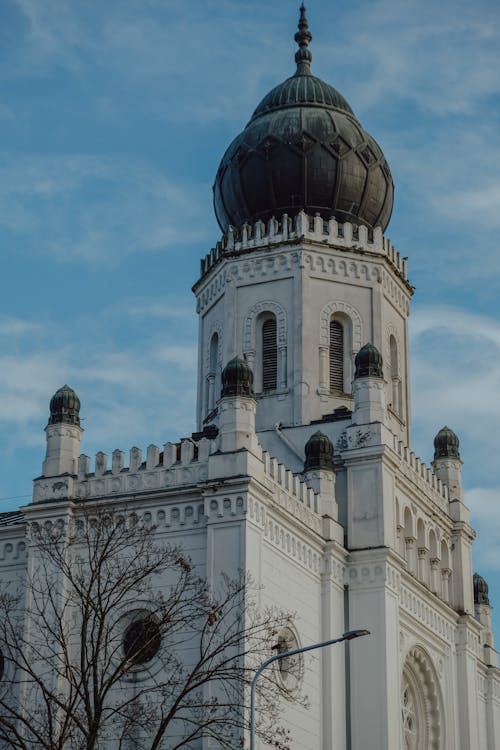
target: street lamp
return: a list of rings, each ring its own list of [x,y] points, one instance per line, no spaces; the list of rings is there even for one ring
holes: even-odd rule
[[[362,636],[369,635],[370,631],[366,629],[357,629],[347,632],[338,638],[284,652],[278,653],[266,660],[257,670],[252,678],[250,698],[250,720],[249,724],[250,736],[250,750],[254,750],[254,723],[255,701],[255,688],[257,680],[262,672],[271,664],[276,661],[285,658],[293,656],[309,651],[318,649],[345,641],[348,641]]]

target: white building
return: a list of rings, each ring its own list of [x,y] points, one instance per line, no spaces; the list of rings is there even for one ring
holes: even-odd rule
[[[34,482],[33,502],[18,516],[1,519],[2,576],[29,570],[24,554],[27,523],[34,520],[55,519],[76,499],[135,499],[167,536],[183,543],[209,578],[245,568],[262,588],[262,602],[274,602],[297,613],[292,627],[301,646],[321,641],[353,628],[367,627],[372,633],[345,648],[326,649],[309,659],[302,679],[312,706],[307,710],[288,702],[285,715],[296,750],[494,750],[500,746],[500,674],[492,637],[486,584],[472,573],[471,550],[475,536],[463,498],[458,438],[446,427],[436,435],[433,467],[426,467],[411,450],[410,369],[407,321],[413,289],[407,277],[407,263],[384,236],[392,208],[393,181],[382,151],[360,125],[344,98],[335,89],[311,75],[308,22],[301,8],[296,74],[268,94],[223,157],[215,183],[215,208],[224,235],[201,263],[201,276],[194,286],[199,320],[197,432],[176,444],[148,447],[145,461],[139,448],[131,448],[128,469],[122,451],[96,454],[95,463],[80,453],[79,403],[72,389],[62,388],[52,401],[42,476]]]

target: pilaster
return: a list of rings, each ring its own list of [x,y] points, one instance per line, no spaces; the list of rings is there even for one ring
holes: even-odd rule
[[[389,549],[351,552],[346,571],[349,602],[349,629],[367,627],[372,634],[354,641],[349,645],[350,675],[351,750],[400,750],[401,727],[400,722],[400,685],[399,660],[396,656],[399,645],[399,613],[398,590],[399,575]]]

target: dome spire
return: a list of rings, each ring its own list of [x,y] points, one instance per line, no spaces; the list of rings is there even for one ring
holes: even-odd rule
[[[309,29],[308,20],[306,16],[306,9],[303,2],[300,7],[300,16],[298,24],[298,33],[297,31],[294,38],[299,46],[299,48],[295,54],[295,61],[297,64],[297,68],[296,75],[310,75],[310,66],[312,59],[312,55],[308,47],[309,44],[312,39],[312,35]]]

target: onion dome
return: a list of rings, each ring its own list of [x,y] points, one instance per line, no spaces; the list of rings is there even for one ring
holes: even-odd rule
[[[374,377],[383,378],[383,362],[381,354],[373,344],[367,343],[357,352],[355,359],[355,378],[368,377]]]
[[[490,605],[489,597],[488,592],[488,585],[483,577],[479,573],[474,573],[473,578],[474,599],[474,603],[478,605]]]
[[[444,426],[437,434],[434,440],[434,460],[441,458],[453,458],[460,459],[459,450],[459,440],[456,434],[449,427]]]
[[[214,209],[220,226],[225,233],[230,225],[238,227],[244,223],[295,214],[302,209],[313,215],[318,213],[326,220],[333,216],[342,223],[347,221],[373,228],[380,225],[385,231],[392,213],[394,188],[390,170],[380,147],[362,127],[344,97],[333,87],[311,74],[310,66],[312,57],[308,45],[312,38],[308,25],[305,8],[302,4],[295,41],[300,45],[295,57],[297,68],[296,73],[269,92],[259,104],[242,133],[236,137],[222,158],[214,183]]]
[[[319,430],[310,437],[305,446],[305,456],[304,471],[324,469],[329,470],[333,470],[333,453],[334,451],[332,443],[328,437]]]
[[[222,387],[221,397],[232,396],[242,396],[253,397],[253,373],[245,360],[238,357],[234,357],[223,370],[221,375]]]
[[[50,402],[50,415],[48,424],[68,424],[80,426],[80,420],[79,416],[80,408],[80,401],[76,393],[72,388],[65,384],[55,393]]]

